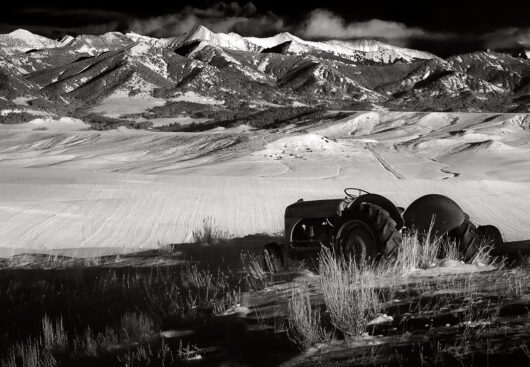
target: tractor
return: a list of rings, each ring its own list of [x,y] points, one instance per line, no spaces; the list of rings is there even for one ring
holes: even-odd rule
[[[271,243],[264,246],[264,258],[273,258],[283,266],[293,259],[316,257],[324,246],[358,261],[382,261],[394,258],[402,241],[402,233],[412,230],[419,234],[442,237],[455,242],[460,253],[467,262],[473,260],[483,239],[487,241],[494,247],[493,253],[500,254],[521,253],[520,243],[514,243],[515,247],[510,247],[504,243],[499,229],[491,225],[477,227],[471,222],[469,217],[456,202],[445,196],[437,194],[428,194],[417,199],[406,209],[399,207],[383,196],[356,188],[346,188],[344,199],[336,199],[305,201],[301,199],[287,207],[285,211],[285,239],[283,244]],[[525,241],[523,250],[528,251],[528,243]]]

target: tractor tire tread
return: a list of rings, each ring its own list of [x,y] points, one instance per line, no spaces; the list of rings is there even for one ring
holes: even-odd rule
[[[379,245],[379,256],[386,258],[391,258],[396,256],[402,241],[402,236],[400,231],[396,228],[397,224],[390,216],[388,212],[382,208],[374,204],[366,203],[362,203],[356,211],[344,213],[337,223],[338,234],[342,225],[351,219],[363,219],[372,229]],[[336,242],[340,242],[340,239],[336,238]]]

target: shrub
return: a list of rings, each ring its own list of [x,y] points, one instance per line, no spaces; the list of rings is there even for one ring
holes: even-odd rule
[[[151,318],[144,314],[140,314],[132,312],[128,312],[123,315],[120,321],[122,335],[124,340],[129,340],[138,341],[143,340],[151,336],[155,333],[155,323]]]
[[[322,325],[321,321],[320,310],[311,308],[309,292],[307,288],[303,288],[298,290],[293,291],[288,305],[289,321],[289,338],[303,350],[307,349],[315,344],[330,339]]]
[[[426,268],[435,263],[441,252],[443,241],[441,238],[431,235],[431,229],[428,233],[422,236],[416,232],[408,232],[403,234],[401,246],[400,245],[396,259],[390,263],[389,268],[386,272],[391,272],[395,275],[402,275],[414,269]],[[448,245],[446,249],[450,249]]]
[[[63,323],[62,317],[52,322],[49,317],[45,315],[42,320],[43,345],[45,349],[50,351],[57,352],[66,352],[68,348],[68,340],[66,332],[64,328]]]
[[[221,243],[229,237],[229,233],[221,229],[217,226],[214,219],[209,217],[203,219],[203,224],[201,228],[192,232],[193,242],[199,245],[216,245]]]
[[[22,362],[22,367],[53,367],[57,366],[57,362],[53,355],[50,351],[43,347],[39,341],[35,339],[29,339],[25,342],[22,342],[16,345],[17,354],[20,358]]]
[[[11,112],[4,115],[5,114],[0,114],[0,124],[20,124],[28,122],[35,119],[37,117],[34,115],[26,112],[20,111],[22,112]]]
[[[328,250],[324,250],[319,258],[320,284],[322,290],[324,302],[333,326],[348,336],[358,336],[365,332],[368,322],[374,318],[381,310],[382,304],[379,298],[379,291],[375,288],[377,274],[372,270],[368,264],[358,264],[341,256],[337,256]]]
[[[264,267],[264,263],[267,259],[248,252],[242,252],[240,256],[243,270],[246,277],[247,282],[251,290],[259,290],[265,288],[272,279],[271,275]],[[268,262],[273,265],[273,259],[269,259]],[[274,268],[269,267],[270,270]]]
[[[118,336],[113,329],[107,327],[102,333],[96,334],[89,327],[79,335],[75,335],[72,342],[74,354],[79,357],[96,357],[100,353],[104,353],[111,347],[119,343]]]
[[[81,115],[78,117],[87,123],[90,124],[92,129],[101,131],[104,130],[116,129],[121,126],[133,129],[146,129],[152,127],[152,123],[148,121],[135,121],[119,118],[108,117],[103,115],[93,114],[89,114],[85,115]]]

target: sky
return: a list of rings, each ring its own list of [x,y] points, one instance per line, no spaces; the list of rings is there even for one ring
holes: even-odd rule
[[[65,35],[98,34],[110,31],[133,32],[156,37],[169,37],[188,31],[198,24],[204,25],[215,32],[235,32],[245,36],[268,36],[281,32],[289,32],[306,39],[316,40],[335,39],[376,39],[400,46],[424,50],[443,56],[486,49],[530,49],[530,16],[525,2],[506,0],[492,4],[483,1],[449,0],[438,1],[374,0],[313,1],[265,0],[225,2],[203,0],[171,1],[146,0],[142,6],[133,3],[93,0],[88,3],[68,1],[42,1],[24,0],[21,7],[14,2],[3,6],[0,15],[0,33],[7,33],[21,27],[51,38],[60,38]]]

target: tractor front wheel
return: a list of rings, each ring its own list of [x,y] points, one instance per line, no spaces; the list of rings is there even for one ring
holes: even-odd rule
[[[359,207],[352,211],[346,211],[339,219],[336,224],[335,245],[335,251],[343,254],[346,258],[350,258],[358,263],[366,261],[373,261],[382,257],[394,257],[397,253],[398,247],[401,243],[401,234],[396,228],[396,222],[392,219],[387,211],[376,205],[368,203],[362,203]]]

